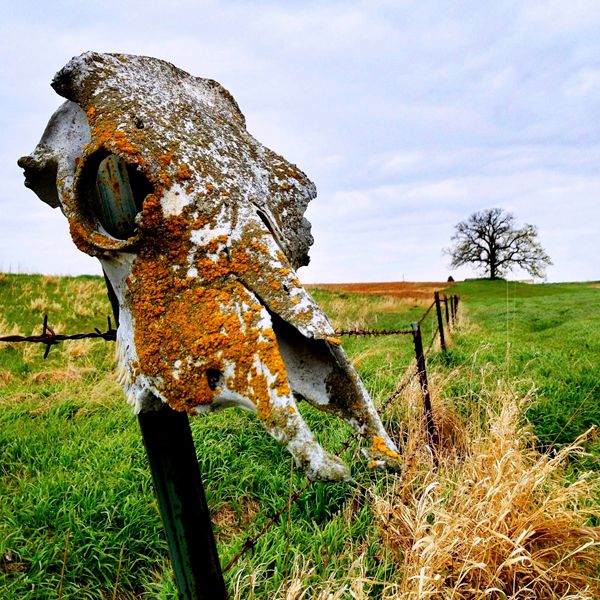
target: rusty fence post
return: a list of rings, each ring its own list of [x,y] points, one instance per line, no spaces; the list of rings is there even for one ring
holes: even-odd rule
[[[446,347],[444,330],[440,299],[438,291],[434,291],[434,298],[436,310],[437,319],[438,327],[440,338],[440,342],[441,350],[445,352],[446,351]]]
[[[228,596],[225,586],[195,448],[187,414],[177,412],[166,405],[159,410],[139,414],[138,419],[148,459],[160,512],[168,544],[180,600],[226,600]],[[117,299],[109,280],[104,276],[117,328],[119,321],[119,309]]]
[[[420,327],[418,323],[412,322],[412,329],[417,367],[417,371],[422,394],[428,439],[430,445],[436,462],[436,449],[438,445],[438,433],[434,421],[430,395],[429,393],[424,352]]]

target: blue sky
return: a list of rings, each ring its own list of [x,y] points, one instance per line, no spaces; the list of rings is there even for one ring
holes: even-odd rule
[[[454,225],[476,210],[498,206],[514,213],[518,222],[538,225],[540,241],[555,263],[547,271],[549,281],[600,280],[600,263],[596,254],[600,205],[600,4],[597,0],[545,1],[406,1],[398,0],[297,2],[241,1],[104,2],[100,3],[5,1],[0,8],[0,47],[4,57],[0,69],[0,176],[4,184],[0,196],[0,270],[13,272],[100,273],[96,261],[80,253],[70,241],[65,219],[26,189],[16,159],[34,149],[49,117],[62,101],[49,86],[53,74],[73,56],[88,50],[152,55],[169,61],[193,74],[216,79],[233,93],[246,117],[251,135],[302,168],[317,185],[318,195],[307,210],[315,238],[311,264],[298,273],[305,282],[432,280],[473,276],[471,269],[451,270],[441,250],[449,245]]]

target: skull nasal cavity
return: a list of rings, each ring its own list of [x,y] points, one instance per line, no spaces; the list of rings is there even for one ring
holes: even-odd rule
[[[134,167],[130,166],[122,159],[114,155],[109,155],[100,161],[96,174],[94,211],[96,217],[107,232],[112,236],[119,239],[126,239],[133,235],[135,228],[135,217],[141,209],[144,198],[147,194],[152,192],[152,187],[145,177]]]

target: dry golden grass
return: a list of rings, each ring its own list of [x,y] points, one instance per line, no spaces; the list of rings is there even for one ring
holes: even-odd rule
[[[57,302],[53,302],[45,296],[38,296],[30,300],[29,304],[29,308],[33,311],[45,314],[48,313],[60,313],[63,309],[62,305]]]
[[[226,504],[215,511],[211,518],[214,525],[218,527],[217,539],[228,539],[235,535],[241,534],[256,517],[260,511],[260,507],[257,501],[251,498],[244,498],[241,502],[241,509],[238,511],[230,505]]]
[[[50,382],[56,383],[67,382],[75,382],[80,381],[88,374],[94,371],[94,369],[90,367],[79,367],[69,362],[65,368],[57,369],[47,369],[31,375],[29,379],[31,383]]]
[[[64,349],[65,353],[69,358],[74,359],[78,359],[88,355],[94,346],[94,342],[92,339],[84,338],[85,339],[70,340],[64,345]]]
[[[69,304],[76,316],[88,318],[98,318],[100,323],[105,321],[105,313],[107,309],[106,298],[106,294],[101,281],[91,280],[70,280],[67,285],[66,294]]]
[[[4,336],[17,335],[21,335],[22,333],[16,324],[10,325],[6,319],[0,316],[0,335]],[[16,343],[2,342],[2,344],[0,347],[0,351],[5,348],[18,348],[20,344]]]
[[[8,384],[9,383],[13,380],[13,376],[11,372],[5,369],[0,369],[0,386],[3,386]]]
[[[586,473],[568,484],[564,469],[570,456],[582,452],[580,442],[559,451],[554,457],[535,451],[532,434],[522,418],[525,402],[505,389],[498,394],[498,409],[486,406],[487,424],[479,425],[474,419],[464,428],[465,440],[461,452],[447,451],[452,445],[440,451],[440,467],[435,473],[427,454],[415,447],[407,448],[407,471],[387,496],[374,498],[374,506],[383,540],[403,566],[401,581],[395,582],[391,597],[415,598],[597,598],[600,591],[597,568],[600,563],[600,529],[589,525],[589,518],[600,516],[590,500],[600,494],[600,482],[597,474]]]
[[[26,343],[22,343],[18,345],[21,353],[23,362],[26,364],[32,364],[37,362],[43,355],[45,350],[44,346],[40,344]],[[55,347],[52,351],[56,351]]]
[[[364,565],[365,561],[364,552],[360,552],[348,571],[343,574],[339,573],[334,573],[326,580],[314,584],[316,569],[301,557],[296,557],[290,569],[290,575],[273,597],[272,600],[344,600],[350,598],[357,600],[366,600],[374,597],[368,593],[366,587],[371,583],[366,575]],[[252,598],[257,600],[263,596],[248,594],[248,589],[253,590],[264,575],[260,570],[254,570],[240,569],[233,581],[232,600],[247,600]],[[307,584],[307,580],[313,580],[312,584]]]
[[[330,315],[333,326],[337,329],[367,329],[373,327],[377,327],[378,315],[398,312],[401,307],[407,305],[427,307],[431,301],[431,296],[428,300],[420,299],[409,299],[384,295],[382,296],[375,296],[367,302],[359,301],[352,302],[350,311],[348,300],[342,297],[335,297],[331,299],[321,299],[320,303],[326,314]]]
[[[43,287],[54,287],[58,286],[61,280],[61,277],[52,275],[45,275],[41,277],[40,284]]]

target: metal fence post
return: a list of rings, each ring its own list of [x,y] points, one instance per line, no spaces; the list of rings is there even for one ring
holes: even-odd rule
[[[180,598],[187,600],[222,600],[228,597],[225,588],[211,522],[187,414],[177,412],[166,405],[159,410],[140,414],[139,422],[150,466],[161,515],[166,534]]]
[[[439,334],[440,334],[440,342],[441,350],[445,352],[446,351],[445,336],[444,331],[443,322],[439,292],[435,290],[434,295],[434,299],[435,303]]]
[[[138,419],[149,462],[160,512],[169,548],[180,600],[224,600],[228,598],[224,582],[207,503],[187,414],[177,412],[166,405],[159,410],[140,414]],[[119,322],[119,309],[117,299],[108,278],[104,276],[117,327]]]
[[[412,326],[415,353],[417,364],[417,369],[423,400],[426,425],[429,443],[431,445],[435,461],[435,451],[439,442],[437,429],[434,422],[431,401],[428,386],[425,358],[423,350],[422,338],[419,324],[413,321]]]
[[[446,294],[443,295],[443,299],[445,310],[445,319],[449,330],[450,327],[450,319],[449,314],[448,299],[446,295]]]

